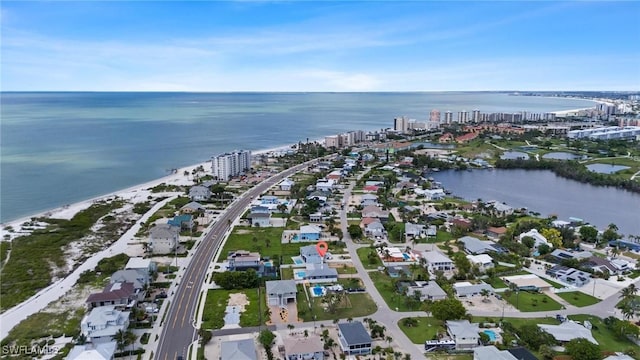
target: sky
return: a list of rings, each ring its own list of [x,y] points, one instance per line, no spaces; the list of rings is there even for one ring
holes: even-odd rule
[[[638,91],[640,85],[640,2],[556,1],[444,1],[132,1],[82,1],[2,1],[0,9],[1,51],[0,88],[4,91],[389,91],[489,91],[597,90]]]

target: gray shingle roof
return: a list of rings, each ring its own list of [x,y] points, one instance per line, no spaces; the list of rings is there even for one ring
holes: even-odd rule
[[[230,341],[225,341],[221,343],[221,356],[220,354],[222,360],[257,360],[255,344],[253,339],[246,339],[242,340]]]
[[[276,280],[272,281],[266,281],[266,290],[268,295],[273,295],[293,293],[297,292],[296,284],[294,280]]]
[[[358,321],[354,321],[350,323],[342,323],[338,324],[339,329],[344,338],[348,345],[365,344],[371,344],[372,340],[369,334],[366,330],[362,323]]]

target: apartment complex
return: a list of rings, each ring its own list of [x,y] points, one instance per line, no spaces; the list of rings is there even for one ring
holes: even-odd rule
[[[245,171],[250,169],[251,165],[251,152],[249,151],[242,150],[221,154],[212,158],[212,171],[214,176],[219,180],[226,181],[230,178],[239,175]]]

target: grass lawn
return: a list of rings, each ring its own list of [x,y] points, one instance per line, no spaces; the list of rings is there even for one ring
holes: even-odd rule
[[[541,293],[535,293],[523,291],[519,291],[518,294],[513,293],[508,297],[503,294],[503,296],[508,302],[521,311],[525,312],[542,311],[547,311],[560,310],[563,306],[558,303],[546,295]]]
[[[631,258],[638,260],[640,260],[640,255],[637,254],[633,252],[627,251],[628,252],[623,252],[623,256],[624,255]],[[640,177],[637,178],[640,179]]]
[[[492,277],[494,278],[489,278],[482,280],[485,282],[489,284],[494,288],[506,288],[508,287],[504,281],[498,277]]]
[[[629,278],[634,279],[638,277],[640,277],[640,272],[639,270],[636,270],[632,271],[632,273],[628,275]]]
[[[382,262],[376,252],[376,250],[368,247],[357,248],[357,254],[365,269],[376,269],[380,266],[382,266]],[[367,254],[372,253],[376,254],[375,258],[375,262],[370,262],[370,261]]]
[[[507,317],[503,319],[498,318],[482,317],[477,316],[472,318],[472,322],[494,323],[499,324],[501,321],[510,323],[518,328],[524,325],[532,323],[537,324],[542,324],[559,325],[560,323],[558,320],[552,317],[536,318],[511,318]]]
[[[260,316],[258,298],[258,289],[230,290],[216,289],[218,290],[209,290],[207,296],[203,316],[202,328],[207,329],[221,329],[224,325],[224,313],[231,293],[244,293],[247,297],[249,304],[245,307],[245,311],[240,314],[240,327],[247,327],[256,326],[260,325]],[[262,310],[264,310],[265,298],[265,292],[261,291]],[[267,320],[263,318],[263,323]]]
[[[284,280],[290,280],[294,279],[294,277],[293,268],[280,268],[281,274],[281,279]]]
[[[592,296],[583,293],[578,291],[569,292],[559,293],[555,294],[557,295],[574,306],[581,307],[592,305],[597,303],[601,301],[600,300]]]
[[[344,264],[341,266],[335,267],[335,268],[339,275],[340,274],[355,274],[357,273],[357,269],[356,271],[355,267]]]
[[[637,348],[635,344],[625,339],[621,339],[608,329],[607,328],[600,318],[589,315],[572,315],[568,317],[573,320],[580,321],[589,320],[593,326],[592,334],[603,350],[612,351],[624,351],[631,348]]]
[[[321,297],[310,297],[308,302],[305,290],[309,295],[308,288],[300,283],[298,286],[297,300],[298,316],[306,322],[315,320],[313,318],[314,314],[318,321],[324,320],[343,319],[367,316],[377,312],[377,307],[375,303],[367,293],[347,294],[334,313],[327,312],[323,306]]]
[[[541,279],[550,284],[555,288],[560,289],[565,287],[565,286],[558,283],[554,281],[550,280],[546,278],[541,278]]]
[[[424,344],[428,340],[436,339],[438,333],[447,333],[441,321],[431,317],[414,317],[418,322],[416,326],[409,327],[405,325],[402,318],[398,321],[398,325],[400,328],[414,344]]]
[[[309,244],[305,243],[281,243],[283,228],[264,228],[236,227],[229,237],[220,253],[220,258],[225,259],[230,251],[239,250],[258,251],[263,257],[267,256],[277,260],[281,255],[283,264],[292,264],[291,256],[299,256],[299,247]],[[267,247],[267,239],[269,243]]]
[[[452,234],[446,231],[440,230],[438,230],[436,235],[435,242],[433,239],[429,238],[428,242],[431,243],[436,243],[445,242],[453,239],[454,238]]]
[[[384,272],[369,272],[368,274],[379,292],[387,304],[392,310],[397,309],[397,311],[415,311],[419,310],[419,307],[410,308],[407,304],[406,297],[396,292],[392,282],[392,278],[385,274]]]

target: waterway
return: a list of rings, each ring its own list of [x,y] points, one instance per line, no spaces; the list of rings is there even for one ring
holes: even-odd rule
[[[560,219],[566,220],[570,217],[581,218],[601,229],[614,222],[622,234],[640,235],[640,194],[611,187],[599,187],[556,176],[553,172],[541,170],[512,170],[494,169],[496,170],[447,171],[431,174],[432,177],[455,195],[470,200],[498,200],[514,207],[525,207],[531,211],[539,212],[543,216],[554,214]]]

